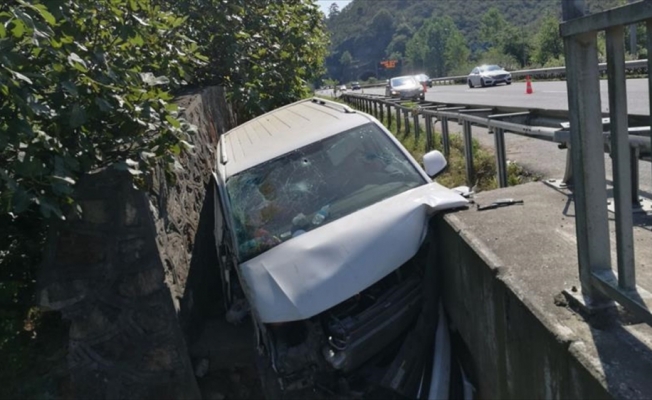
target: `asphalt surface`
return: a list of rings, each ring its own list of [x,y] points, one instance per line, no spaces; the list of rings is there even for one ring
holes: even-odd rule
[[[500,84],[496,86],[482,88],[478,87],[472,89],[465,85],[436,85],[428,89],[426,100],[450,103],[459,103],[475,105],[517,107],[557,110],[568,110],[566,81],[553,81],[539,82],[533,81],[532,85],[534,94],[526,94],[526,84],[521,82],[515,82],[511,85]],[[629,79],[627,83],[628,105],[628,114],[643,115],[649,115],[648,79]],[[601,79],[601,98],[603,111],[607,112],[609,108],[607,81]],[[384,88],[366,88],[363,93],[376,94],[384,94]]]

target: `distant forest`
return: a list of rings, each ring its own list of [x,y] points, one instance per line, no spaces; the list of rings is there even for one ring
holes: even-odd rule
[[[354,0],[341,10],[333,2],[325,19],[331,41],[330,54],[326,60],[327,77],[343,83],[355,80],[381,79],[405,73],[425,73],[433,77],[467,74],[476,65],[493,62],[511,70],[527,67],[564,66],[563,43],[558,34],[561,11],[561,0]],[[625,4],[628,0],[586,0],[588,12],[593,13]],[[637,37],[639,43],[638,58],[646,58],[643,28]],[[394,69],[385,69],[380,62],[389,59],[398,61]],[[604,57],[604,38],[600,38],[600,55]]]

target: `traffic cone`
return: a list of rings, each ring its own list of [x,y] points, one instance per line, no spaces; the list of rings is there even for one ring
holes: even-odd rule
[[[532,86],[531,85],[530,76],[526,76],[526,94],[532,94],[533,92]]]

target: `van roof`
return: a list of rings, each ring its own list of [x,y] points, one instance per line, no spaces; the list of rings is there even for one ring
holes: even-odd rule
[[[370,122],[370,118],[363,114],[357,113],[346,105],[318,98],[312,98],[299,101],[264,114],[223,134],[218,144],[217,161],[226,178],[266,161],[270,160],[294,150],[352,128]]]

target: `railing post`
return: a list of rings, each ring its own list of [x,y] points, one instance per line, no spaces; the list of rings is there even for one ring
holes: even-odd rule
[[[379,119],[382,124],[384,121],[384,110],[383,103],[379,103]]]
[[[376,101],[374,99],[373,102],[373,114],[375,118],[378,118],[378,105]]]
[[[494,128],[494,137],[496,157],[497,173],[497,177],[500,187],[503,188],[508,186],[507,175],[507,167],[506,152],[504,138],[504,130],[501,128]]]
[[[607,67],[609,98],[612,161],[613,169],[614,205],[616,224],[616,239],[619,288],[625,290],[630,290],[635,288],[633,229],[633,222],[631,194],[630,153],[628,126],[627,101],[625,67],[624,26],[616,26],[606,30]]]
[[[641,209],[639,194],[639,163],[640,149],[637,147],[630,147],[630,166],[631,188],[631,200],[633,209]]]
[[[432,116],[428,114],[424,115],[425,120],[426,140],[426,146],[425,151],[428,152],[433,149],[433,123]]]
[[[607,299],[592,286],[592,272],[607,272],[611,271],[610,247],[605,179],[605,169],[603,151],[604,143],[602,128],[596,31],[563,38],[564,44],[567,80],[568,105],[570,112],[571,146],[574,180],[574,193],[579,271],[582,293],[587,299],[587,303],[599,303]],[[562,1],[564,21],[582,16],[584,5],[583,0]]]
[[[419,113],[415,111],[413,111],[413,119],[415,138],[415,142],[418,142],[420,134],[419,117]]]
[[[563,183],[568,186],[572,186],[573,184],[573,169],[572,164],[573,166],[572,157],[571,146],[569,143],[567,146],[566,160],[564,176],[562,180]]]
[[[646,29],[647,43],[646,43],[648,54],[647,60],[648,91],[649,99],[649,104],[652,106],[652,53],[652,20],[646,20]],[[652,111],[650,114],[650,123],[652,127]],[[652,142],[652,128],[650,131],[650,138]]]
[[[387,126],[390,127],[391,127],[392,121],[392,115],[391,104],[389,103],[386,104],[387,112]]]
[[[410,132],[409,115],[408,117],[409,110],[403,110],[403,116],[405,125],[405,129],[404,131],[405,135],[409,134]]]
[[[401,127],[402,123],[401,122],[402,118],[401,117],[401,110],[399,105],[397,103],[396,108],[396,124],[397,128],[396,132],[398,135],[401,131]]]
[[[469,187],[473,187],[475,183],[475,175],[473,158],[472,137],[472,133],[471,122],[464,120],[463,123],[464,149],[465,154],[466,174],[467,184]]]
[[[448,117],[443,117],[441,118],[442,130],[442,141],[443,153],[447,158],[450,154],[450,145],[449,134]]]

